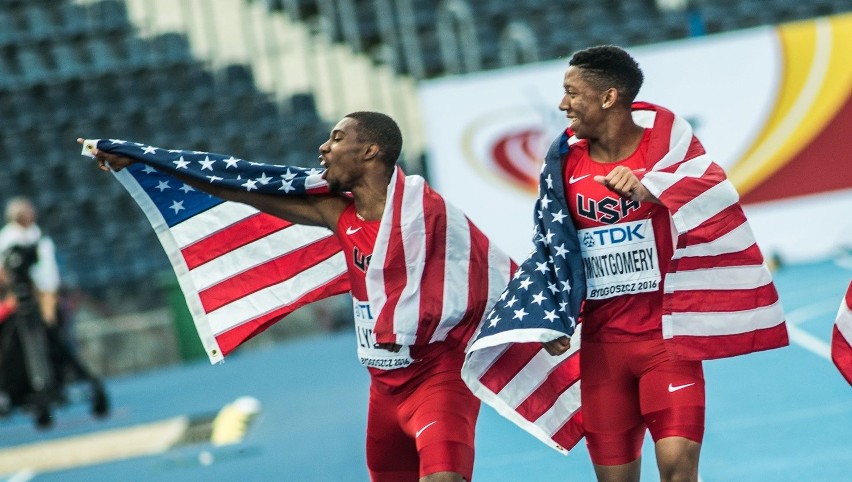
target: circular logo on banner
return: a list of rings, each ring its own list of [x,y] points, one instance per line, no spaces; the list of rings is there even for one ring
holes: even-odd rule
[[[473,121],[464,132],[462,138],[462,149],[466,158],[481,175],[493,181],[500,181],[512,187],[534,195],[537,191],[540,171],[548,145],[553,139],[556,133],[550,133],[545,120],[539,113],[525,109],[510,109],[512,110],[484,115]]]
[[[496,138],[491,147],[491,159],[493,166],[502,176],[506,177],[523,189],[533,192],[537,192],[538,178],[544,153],[541,147],[543,134],[539,128],[532,127],[518,132],[511,132]]]

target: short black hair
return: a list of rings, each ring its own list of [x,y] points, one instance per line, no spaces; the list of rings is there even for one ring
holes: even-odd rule
[[[400,155],[402,147],[402,135],[399,126],[390,116],[378,112],[362,111],[357,111],[344,116],[357,121],[356,136],[359,141],[378,144],[380,151],[380,159],[389,167],[394,167]]]
[[[635,99],[642,85],[644,78],[643,74],[637,62],[622,48],[611,45],[601,45],[575,52],[569,62],[569,65],[582,69],[584,77],[596,86],[603,90],[613,87],[617,89],[628,105]]]

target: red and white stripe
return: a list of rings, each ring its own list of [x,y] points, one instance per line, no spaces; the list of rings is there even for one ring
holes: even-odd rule
[[[583,438],[582,417],[580,405],[580,330],[579,325],[571,339],[571,348],[564,354],[558,357],[550,356],[540,343],[554,338],[534,329],[514,330],[506,334],[512,341],[491,340],[489,346],[478,346],[470,350],[462,372],[462,377],[476,396],[492,407],[499,413],[555,450],[566,453]]]
[[[648,104],[636,104],[635,121],[645,127],[653,127],[651,149],[668,150],[648,153],[660,156],[660,160],[642,177],[642,183],[669,209],[677,233],[676,248],[665,283],[663,334],[672,353],[683,358],[700,360],[727,357],[785,346],[788,342],[784,313],[770,273],[738,201],[738,194],[720,166],[711,161],[694,135],[689,124],[665,109]]]
[[[846,380],[852,385],[852,281],[850,284],[840,306],[832,332],[831,356],[833,361]]]
[[[498,248],[456,208],[447,203],[418,176],[405,176],[397,169],[388,188],[388,199],[367,276],[367,289],[371,305],[377,314],[376,335],[378,342],[404,345],[423,344],[447,340],[466,345],[474,331],[504,288],[514,267],[512,260]]]
[[[134,178],[124,170],[115,175],[140,205],[150,221],[174,268],[203,345],[212,363],[220,361],[238,346],[302,305],[349,290],[345,261],[338,242],[331,231],[322,228],[292,224],[239,203],[225,202],[170,228]]]

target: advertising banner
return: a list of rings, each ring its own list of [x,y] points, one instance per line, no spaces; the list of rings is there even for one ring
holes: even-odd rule
[[[852,142],[847,139],[852,133],[852,14],[848,14],[628,49],[645,73],[645,82],[637,98],[664,106],[690,121],[711,158],[724,167],[737,188],[760,245],[767,256],[777,256],[786,261],[803,261],[823,258],[852,250]],[[419,92],[426,130],[428,170],[434,187],[465,212],[485,233],[517,259],[524,259],[532,247],[533,206],[542,159],[549,144],[568,125],[564,113],[558,110],[564,73],[571,53],[567,51],[565,59],[423,82]]]

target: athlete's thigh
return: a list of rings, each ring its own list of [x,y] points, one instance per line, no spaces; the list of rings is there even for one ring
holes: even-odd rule
[[[588,431],[603,433],[618,433],[627,431],[642,423],[639,401],[638,380],[630,370],[630,343],[600,343],[584,342],[580,359],[582,378],[581,400],[584,428]]]
[[[481,403],[470,391],[461,379],[459,373],[447,372],[432,376],[421,384],[402,406],[407,420],[403,423],[406,431],[415,440],[420,460],[420,475],[424,476],[439,472],[456,472],[470,480],[473,467],[475,428]]]
[[[372,482],[383,481],[417,480],[419,472],[419,459],[415,442],[402,428],[398,413],[400,398],[378,392],[371,389],[368,410],[366,442],[366,459]]]
[[[650,347],[646,356],[647,364],[641,376],[639,385],[641,410],[652,437],[656,441],[662,438],[675,436],[684,437],[700,443],[703,438],[705,405],[705,381],[701,362],[697,361],[672,359],[667,352],[662,339],[657,347]]]
[[[640,457],[645,428],[639,407],[638,380],[630,369],[632,357],[632,343],[591,343],[585,342],[581,351],[581,365],[582,381],[581,398],[584,428],[590,457],[596,466],[621,466],[631,463]]]

